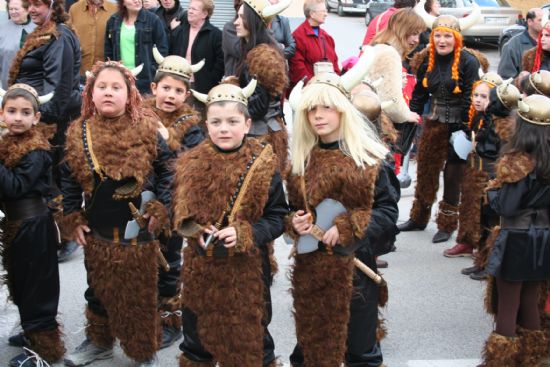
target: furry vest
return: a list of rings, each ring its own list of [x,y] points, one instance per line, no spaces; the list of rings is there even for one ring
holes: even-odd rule
[[[0,139],[0,163],[1,163],[8,168],[14,168],[23,157],[32,151],[37,150],[43,150],[50,151],[50,145],[45,136],[35,127],[34,127],[23,133],[18,135],[7,135],[1,138]]]
[[[489,183],[488,189],[492,189],[501,187],[503,183],[512,183],[520,181],[535,169],[535,162],[531,156],[526,153],[517,152],[515,153],[508,153],[501,156],[497,162],[495,170],[496,172],[496,178]]]
[[[239,178],[245,170],[253,155],[258,156],[264,147],[255,139],[248,138],[239,150],[229,153],[220,153],[209,139],[182,155],[177,161],[174,183],[173,204],[174,221],[177,229],[182,222],[188,220],[193,220],[200,225],[204,226],[216,223],[227,208],[231,197],[235,192]],[[253,224],[262,216],[264,208],[268,200],[270,185],[277,166],[276,156],[271,151],[271,147],[267,146],[270,152],[265,162],[257,167],[248,188],[244,194],[241,206],[234,217],[236,221]]]
[[[114,180],[132,177],[137,181],[137,191],[141,192],[141,188],[147,176],[151,173],[157,153],[157,125],[151,118],[144,118],[136,124],[132,124],[129,118],[125,115],[119,118],[108,119],[95,115],[87,120],[91,133],[94,153],[104,174]],[[94,188],[94,174],[89,164],[84,148],[83,139],[82,118],[72,123],[68,129],[65,150],[65,157],[74,178],[81,186],[86,195],[91,195]]]
[[[281,95],[288,83],[288,78],[286,68],[286,62],[282,53],[271,46],[264,44],[260,44],[247,53],[246,61],[249,69],[249,74],[256,77],[259,83],[268,91],[270,95],[274,96]]]
[[[158,117],[169,132],[169,137],[167,141],[169,148],[173,151],[179,151],[181,146],[182,139],[190,127],[197,125],[201,122],[200,114],[192,107],[184,103],[180,108],[172,112],[166,112],[156,107],[156,101],[155,96],[144,101],[144,107],[150,108]]]
[[[363,238],[365,229],[369,224],[375,193],[375,185],[379,170],[379,163],[375,166],[368,166],[363,169],[357,166],[351,157],[345,156],[340,149],[331,150],[314,147],[311,152],[309,162],[306,168],[305,177],[306,195],[308,208],[312,210],[325,199],[329,198],[339,201],[349,211],[343,216],[337,216],[335,223],[338,228],[342,245],[350,244],[354,238]],[[304,195],[301,188],[300,176],[293,175],[288,179],[287,188],[289,201],[291,208],[306,209],[304,202]]]

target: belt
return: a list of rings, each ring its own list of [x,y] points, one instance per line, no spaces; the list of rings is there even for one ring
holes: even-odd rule
[[[545,228],[550,226],[550,217],[547,209],[524,209],[519,214],[512,218],[501,217],[501,228],[506,229],[518,229],[541,228]]]
[[[137,237],[132,239],[125,239],[123,235],[124,229],[117,227],[111,227],[109,228],[91,228],[91,235],[96,238],[104,241],[111,242],[115,244],[137,246],[138,244],[143,245],[149,243],[156,238],[150,233],[146,231],[140,231]]]
[[[14,221],[30,219],[36,217],[45,215],[49,213],[49,210],[43,198],[41,197],[34,197],[11,201],[7,201],[3,202],[2,209],[6,217],[10,221]]]

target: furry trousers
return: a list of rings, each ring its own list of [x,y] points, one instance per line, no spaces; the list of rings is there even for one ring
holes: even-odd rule
[[[222,258],[209,257],[197,255],[192,247],[187,247],[184,252],[185,264],[183,268],[183,303],[196,317],[196,330],[190,330],[189,333],[195,334],[199,344],[211,357],[211,361],[201,360],[202,365],[216,362],[225,367],[253,367],[262,366],[264,329],[262,322],[265,310],[264,299],[264,283],[262,277],[262,258],[259,251]],[[190,366],[201,365],[191,359],[191,351],[183,350],[183,356],[180,360],[180,365]]]
[[[291,274],[292,288],[292,293],[294,300],[294,314],[298,344],[302,349],[305,367],[331,367],[338,366],[344,361],[346,349],[346,342],[348,334],[348,324],[350,317],[350,305],[353,287],[352,283],[354,267],[353,258],[317,252],[295,256],[295,264]]]
[[[484,189],[489,179],[486,173],[468,165],[465,169],[465,177],[469,178],[461,183],[461,202],[459,206],[459,225],[457,237],[457,242],[469,245],[479,249],[480,247],[480,240],[482,236],[481,211],[482,205],[482,201],[484,194]]]
[[[99,315],[92,312],[87,313],[89,325],[94,325],[88,334],[92,341],[100,345],[108,343],[110,335],[119,339],[123,351],[131,358],[139,362],[150,360],[155,354],[159,346],[160,332],[160,322],[157,310],[157,284],[158,270],[157,253],[158,242],[152,242],[139,246],[118,245],[88,236],[87,244],[84,248],[89,284],[95,296],[106,312],[106,316]]]

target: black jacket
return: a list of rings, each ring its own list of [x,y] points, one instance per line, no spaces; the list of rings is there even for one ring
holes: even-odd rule
[[[170,24],[174,19],[182,22],[186,13],[185,9],[182,8],[179,0],[175,0],[174,8],[167,10],[163,7],[159,6],[154,12],[157,16],[162,22],[164,26],[165,33],[168,37],[168,43],[169,45],[172,36],[172,32]]]
[[[136,34],[135,37],[135,51],[136,49],[135,62],[136,67],[143,63],[143,69],[137,77],[136,85],[141,93],[150,93],[150,84],[153,80],[158,66],[155,61],[152,52],[153,46],[156,46],[160,53],[164,56],[168,56],[168,44],[163,22],[154,14],[142,8],[135,23]],[[111,16],[107,23],[106,30],[104,56],[106,60],[121,61],[120,44],[120,35],[122,19],[120,12]]]
[[[3,164],[0,163],[0,201],[9,201],[27,198],[44,197],[48,196],[51,189],[52,178],[51,172],[52,161],[49,152],[42,150],[33,150],[27,154],[11,169],[6,168]]]
[[[207,19],[197,34],[192,46],[191,53],[192,64],[195,64],[204,59],[206,63],[201,70],[194,74],[194,89],[201,93],[208,93],[210,89],[218,84],[221,80],[224,74],[224,58],[222,48],[222,32]],[[189,34],[190,26],[187,20],[187,13],[185,11],[181,24],[172,31],[172,36],[169,49],[171,55],[186,56],[189,40]]]
[[[32,50],[24,56],[15,82],[27,84],[35,88],[39,95],[44,95],[54,91],[54,97],[47,103],[40,106],[41,120],[50,123],[65,123],[79,115],[81,100],[79,85],[80,81],[80,69],[81,61],[80,44],[76,35],[65,24],[58,24],[57,29],[60,38],[53,39],[48,43]]]
[[[286,60],[290,59],[295,53],[296,47],[296,43],[293,37],[291,32],[288,18],[278,15],[273,18],[271,25],[270,32],[277,42],[283,46],[284,54]]]

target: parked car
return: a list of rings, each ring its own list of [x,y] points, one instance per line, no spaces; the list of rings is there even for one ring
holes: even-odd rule
[[[470,13],[473,1],[480,6],[482,15],[477,24],[467,30],[463,31],[463,35],[467,41],[485,42],[497,44],[501,33],[502,29],[514,25],[521,17],[521,13],[518,9],[512,8],[506,0],[439,0],[441,5],[440,13],[453,15],[460,18]],[[386,10],[393,5],[393,1],[383,0],[371,0],[367,5],[365,17],[365,21],[367,25],[377,15]]]
[[[370,0],[325,0],[327,10],[330,12],[332,10],[336,10],[339,16],[343,16],[347,13],[364,13]]]
[[[525,20],[522,18],[517,24],[507,27],[503,29],[499,38],[498,46],[499,48],[499,52],[501,52],[504,45],[514,36],[524,31],[526,28]],[[542,6],[543,12],[550,12],[550,3]]]

